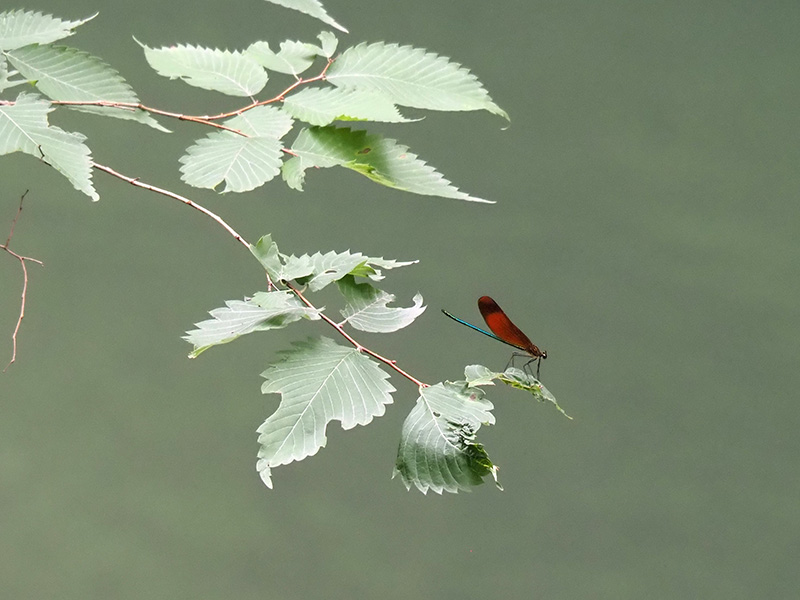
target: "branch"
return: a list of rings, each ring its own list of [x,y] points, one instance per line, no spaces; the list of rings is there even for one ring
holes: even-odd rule
[[[142,182],[137,178],[129,177],[122,174],[107,166],[92,162],[92,166],[96,169],[118,178],[137,187],[177,200],[201,212],[215,221],[244,246],[249,249],[251,245],[218,215],[185,197],[173,192]]]
[[[343,326],[335,322],[320,311],[319,316],[344,337],[360,352],[364,352],[387,365],[404,377],[416,384],[420,388],[425,388],[430,385],[418,380],[396,365],[396,360],[388,359],[363,346],[359,343],[343,329]],[[307,300],[301,292],[289,282],[285,281],[283,283],[305,304],[310,308],[315,308],[311,302]]]
[[[300,78],[276,96],[267,100],[257,101],[231,112],[200,116],[171,112],[137,103],[100,100],[77,100],[73,101],[63,100],[51,100],[51,104],[67,106],[96,106],[116,108],[133,111],[138,109],[149,113],[180,120],[194,122],[224,130],[240,135],[245,135],[240,131],[215,122],[213,121],[240,115],[245,112],[259,106],[271,104],[284,100],[285,96],[298,87],[302,85],[324,80],[328,69],[334,60],[329,58],[327,64],[318,76],[306,79]],[[13,101],[6,102],[0,101],[0,104],[13,104]]]
[[[23,285],[22,289],[19,315],[12,336],[12,355],[10,361],[3,370],[4,373],[15,362],[17,353],[17,338],[25,313],[25,308],[27,295],[28,279],[28,275],[26,261],[31,261],[43,266],[42,262],[34,258],[20,255],[10,249],[9,246],[14,233],[14,230],[22,210],[24,199],[28,192],[27,190],[22,194],[17,212],[12,222],[9,234],[4,244],[0,244],[0,249],[14,257],[19,261],[23,274]]]
[[[201,212],[215,221],[249,250],[250,244],[217,214],[187,198],[173,192],[142,182],[137,178],[129,177],[117,172],[111,168],[97,163],[92,163],[94,168],[141,188],[179,201]],[[346,332],[342,326],[320,312],[320,317],[341,335],[360,352],[364,352],[379,361],[385,364],[421,388],[429,387],[428,384],[422,382],[397,366],[396,361],[382,356],[362,345]],[[316,308],[298,289],[289,282],[281,282],[298,297],[308,308]],[[267,273],[268,288],[277,288]]]
[[[181,120],[195,122],[231,132],[240,135],[245,135],[240,131],[212,121],[213,117],[207,117],[187,115],[167,111],[144,105],[140,103],[123,102],[100,100],[96,100],[92,101],[88,100],[72,101],[62,100],[52,100],[51,104],[55,105],[72,106],[97,106],[115,108],[132,111],[138,109],[149,113]],[[258,105],[258,103],[239,110],[243,111]]]
[[[327,64],[319,75],[308,79],[298,78],[297,81],[288,87],[276,96],[270,99],[253,103],[236,111],[209,116],[199,117],[208,120],[213,120],[237,116],[250,109],[263,105],[274,103],[279,101],[283,101],[286,95],[301,85],[323,80],[325,79],[327,71],[335,59],[328,59]]]

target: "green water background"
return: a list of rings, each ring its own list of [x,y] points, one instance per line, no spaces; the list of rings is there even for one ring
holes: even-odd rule
[[[428,114],[421,123],[373,128],[403,142],[468,193],[498,201],[492,206],[415,196],[377,186],[350,172],[311,171],[304,195],[276,182],[242,197],[194,190],[179,183],[177,158],[205,129],[172,121],[170,136],[137,125],[59,111],[53,122],[88,134],[96,161],[189,196],[221,214],[250,241],[270,232],[286,253],[353,250],[421,263],[390,275],[385,286],[406,304],[419,289],[430,308],[413,326],[393,336],[362,336],[365,342],[426,382],[459,378],[465,364],[505,365],[507,349],[442,317],[440,307],[479,323],[475,299],[490,293],[548,355],[541,377],[575,421],[508,389],[491,389],[498,425],[480,433],[500,471],[504,493],[487,484],[470,494],[425,497],[389,480],[402,421],[416,400],[414,387],[397,378],[394,406],[371,426],[344,433],[333,423],[326,448],[310,460],[274,471],[275,490],[265,490],[254,470],[257,426],[276,408],[277,397],[260,395],[260,373],[293,339],[331,333],[310,322],[274,333],[253,335],[189,361],[181,334],[213,308],[261,289],[263,274],[240,246],[200,213],[95,173],[102,201],[93,205],[56,174],[24,155],[0,159],[0,223],[10,224],[20,193],[30,190],[12,247],[46,262],[44,270],[34,266],[17,362],[0,380],[0,583],[7,598],[282,598],[790,598],[800,586],[798,351],[800,272],[798,215],[800,6],[795,2],[388,2],[358,3],[329,0],[325,5],[352,32],[339,46],[382,40],[415,45],[452,57],[474,71],[512,118],[511,126],[486,113]],[[238,106],[234,100],[155,76],[130,35],[152,46],[185,43],[240,49],[255,40],[314,39],[323,24],[264,2],[41,2],[28,7],[72,19],[101,14],[65,42],[101,56],[124,74],[147,105],[200,115]],[[0,255],[0,360],[7,361],[21,283],[17,264]]]

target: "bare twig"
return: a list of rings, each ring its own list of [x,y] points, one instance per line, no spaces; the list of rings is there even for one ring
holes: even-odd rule
[[[126,176],[107,166],[92,162],[92,166],[96,169],[118,178],[140,188],[175,199],[201,212],[215,221],[220,225],[239,242],[249,249],[250,244],[218,215],[202,206],[185,197],[178,194],[141,181],[138,178]]]
[[[215,221],[243,245],[249,249],[251,245],[218,215],[196,203],[176,193],[142,182],[137,178],[129,177],[119,173],[111,168],[97,163],[92,163],[94,168],[127,182],[137,187],[166,196],[179,201],[201,212]],[[415,378],[397,365],[395,360],[389,359],[382,356],[362,345],[346,332],[343,327],[328,317],[323,313],[319,313],[321,318],[332,327],[360,352],[364,352],[388,366],[421,388],[428,387],[428,385]],[[308,307],[315,308],[311,302],[303,295],[301,291],[290,283],[284,281],[283,284],[291,291]],[[277,289],[267,273],[268,285],[270,289]]]
[[[43,266],[42,262],[34,258],[25,256],[18,254],[10,249],[9,245],[13,236],[15,227],[22,211],[23,202],[28,190],[22,194],[17,212],[12,222],[9,234],[6,240],[5,244],[0,245],[1,249],[18,260],[20,264],[23,274],[23,283],[19,314],[14,331],[12,335],[12,355],[10,361],[3,370],[4,373],[16,360],[17,350],[17,338],[25,313],[25,308],[27,296],[28,280],[28,275],[26,261],[30,261]]]
[[[19,217],[22,211],[23,203],[25,197],[30,190],[26,190],[21,196],[19,206],[16,214],[12,222],[9,234],[3,246],[7,248],[13,236],[14,230]]]

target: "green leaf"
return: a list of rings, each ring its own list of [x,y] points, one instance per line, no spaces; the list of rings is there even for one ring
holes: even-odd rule
[[[485,399],[482,391],[451,383],[440,383],[433,386],[422,389],[416,405],[404,422],[393,477],[399,475],[408,490],[413,485],[425,494],[430,489],[437,493],[448,492],[469,491],[471,487],[483,483],[484,476],[492,474],[496,482],[497,467],[493,465],[482,445],[476,441],[476,433],[482,424],[493,424],[492,404]]]
[[[31,94],[20,94],[13,105],[0,105],[0,155],[20,151],[35,156],[67,177],[74,187],[96,201],[99,197],[92,184],[91,177],[92,160],[90,150],[83,142],[87,138],[79,133],[71,133],[48,124],[47,114],[54,109],[49,102]]]
[[[75,28],[93,19],[97,13],[85,19],[76,21],[66,21],[38,12],[18,10],[0,13],[0,51],[11,50],[32,44],[47,44],[66,37],[73,35]]]
[[[287,97],[284,101],[284,109],[294,117],[313,125],[324,126],[336,120],[361,120],[385,122],[410,122],[415,120],[403,117],[393,103],[386,96],[373,92],[329,87],[327,88],[305,88]]]
[[[289,280],[296,280],[303,285],[307,285],[310,291],[318,291],[330,284],[341,279],[349,274],[364,261],[365,257],[359,253],[352,254],[348,251],[340,253],[332,251],[324,254],[318,252],[312,255],[303,255],[299,257],[292,256],[284,257],[285,265],[282,279]]]
[[[314,320],[319,319],[319,310],[307,308],[290,291],[258,292],[252,298],[244,301],[233,300],[225,302],[226,306],[209,311],[213,319],[196,323],[197,329],[191,330],[182,338],[194,346],[188,358],[195,358],[212,346],[231,342],[241,336],[252,332],[282,328],[302,318]]]
[[[251,253],[258,259],[273,281],[296,281],[302,285],[307,285],[311,291],[317,291],[338,280],[350,275],[369,278],[376,281],[383,280],[382,270],[402,267],[417,263],[419,261],[399,261],[377,257],[369,257],[359,253],[352,253],[348,251],[337,253],[333,251],[323,254],[318,252],[312,255],[305,254],[298,257],[281,253],[269,234],[264,236],[254,245],[250,246]]]
[[[6,52],[6,56],[21,74],[26,79],[35,83],[36,87],[52,99],[66,101],[102,101],[132,103],[139,103],[139,99],[131,88],[117,72],[98,58],[76,49],[62,46],[32,45]],[[129,120],[135,120],[165,132],[169,131],[163,127],[149,114],[139,109],[130,109],[96,106],[72,106],[76,110]]]
[[[261,237],[256,244],[249,246],[251,253],[257,258],[273,281],[280,281],[280,276],[283,266],[277,246],[272,240],[270,234]]]
[[[318,49],[314,45],[295,41],[288,40],[280,43],[280,50],[277,54],[271,50],[268,43],[264,41],[259,41],[252,44],[246,49],[245,53],[267,69],[296,76],[308,69],[313,63],[318,54]]]
[[[303,174],[306,169],[313,167],[323,168],[340,166],[351,169],[382,185],[422,195],[430,195],[479,202],[492,203],[483,199],[471,196],[461,191],[434,169],[394,140],[362,131],[328,126],[303,129],[291,148],[296,156],[284,163],[283,177],[291,187],[299,190],[302,186]]]
[[[392,402],[391,393],[396,389],[386,381],[388,376],[377,364],[355,349],[342,347],[325,337],[295,344],[293,348],[283,354],[283,360],[261,374],[266,380],[262,387],[262,393],[279,393],[282,397],[278,409],[258,428],[260,449],[258,455],[257,469],[266,485],[272,489],[271,469],[313,455],[326,444],[326,426],[333,420],[339,420],[343,429],[347,430],[359,425],[367,425],[373,418],[385,414],[385,405]]]
[[[517,389],[530,392],[539,402],[549,402],[566,417],[571,420],[573,419],[560,407],[555,398],[543,385],[541,382],[531,375],[519,369],[513,367],[509,367],[502,373],[495,374],[496,378],[503,382]]]
[[[433,110],[456,111],[486,110],[508,119],[508,114],[493,102],[488,93],[474,75],[457,63],[422,49],[378,42],[370,44],[362,43],[346,50],[334,61],[326,75],[326,80],[335,85],[380,92],[399,105]]]
[[[282,177],[289,187],[297,191],[302,191],[305,173],[305,168],[300,160],[296,160],[293,158],[283,162],[281,169],[281,173]]]
[[[223,180],[227,185],[223,192],[243,192],[259,187],[279,174],[282,157],[282,143],[278,140],[291,130],[293,120],[283,111],[275,107],[259,106],[223,122],[226,126],[242,132],[244,136],[227,131],[216,131],[197,141],[180,160],[182,177],[185,182],[196,187],[215,189]]]
[[[284,111],[279,108],[268,106],[258,106],[223,122],[225,126],[241,131],[246,136],[280,139],[292,129],[293,119]]]
[[[392,269],[407,266],[418,263],[418,260],[408,261],[399,261],[392,259],[385,259],[381,257],[367,257],[366,260],[349,273],[355,276],[365,277],[375,281],[383,280],[385,277],[382,273],[381,269]]]
[[[4,56],[0,54],[0,92],[7,89],[23,84],[28,82],[22,79],[14,80],[9,79],[19,73],[16,71],[9,72],[8,68],[8,64]]]
[[[280,279],[289,280],[296,280],[303,285],[307,285],[311,291],[317,291],[349,275],[363,276],[375,280],[383,279],[382,272],[373,265],[391,268],[406,266],[419,262],[415,261],[402,262],[398,261],[390,261],[380,258],[367,257],[360,253],[352,253],[348,251],[340,253],[331,251],[325,254],[317,253],[310,255],[305,254],[299,257],[291,256],[282,256],[285,263],[280,275]]]
[[[492,371],[488,368],[482,365],[470,365],[465,368],[465,376],[467,387],[473,387],[487,385],[494,385],[494,381],[498,376],[499,374]]]
[[[495,372],[482,365],[470,365],[465,368],[465,384],[470,387],[489,385],[494,385],[495,379],[513,387],[530,393],[540,402],[551,402],[566,418],[573,419],[559,405],[554,397],[537,379],[527,372],[510,366],[503,373]]]
[[[259,187],[280,173],[282,143],[278,139],[263,137],[245,137],[225,131],[220,131],[209,134],[187,149],[187,153],[180,158],[182,175],[181,179],[194,187],[214,189],[224,181],[226,185],[222,192],[245,192]]]
[[[384,333],[394,332],[409,325],[421,314],[425,311],[426,307],[422,305],[422,296],[418,293],[413,297],[414,306],[409,308],[391,308],[387,305],[395,300],[395,296],[375,288],[368,283],[357,284],[353,276],[347,276],[338,281],[338,286],[347,303],[346,307],[341,311],[345,321],[356,329],[369,332]]]
[[[329,25],[338,29],[348,34],[348,30],[334,20],[326,11],[318,0],[266,0],[281,6],[292,9],[297,10],[322,21]]]
[[[332,32],[324,31],[317,36],[321,43],[320,54],[329,59],[335,52],[338,45],[338,40]]]
[[[154,49],[140,43],[144,50],[147,61],[156,72],[171,79],[180,78],[190,85],[223,93],[228,95],[250,97],[261,91],[268,81],[267,72],[250,56],[237,51],[220,50],[188,45],[180,45]]]

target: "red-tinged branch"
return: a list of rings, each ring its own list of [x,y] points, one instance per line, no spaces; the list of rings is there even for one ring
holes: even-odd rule
[[[124,175],[107,166],[93,162],[92,166],[96,169],[118,178],[137,187],[177,200],[199,211],[214,220],[238,241],[243,245],[249,249],[250,245],[246,240],[219,216],[213,212],[183,196],[178,194],[141,181],[137,178]]]
[[[250,244],[218,215],[202,206],[178,194],[143,182],[136,178],[126,176],[109,167],[92,162],[94,168],[127,182],[135,186],[179,201],[201,212],[215,221],[245,247],[250,248]],[[360,352],[364,352],[379,361],[385,364],[421,388],[429,387],[428,385],[418,380],[398,366],[395,360],[388,359],[365,347],[358,342],[344,330],[343,326],[338,324],[323,313],[319,313],[321,318],[332,327]],[[283,282],[305,305],[313,309],[317,308],[304,296],[300,290],[288,282]],[[267,273],[268,287],[277,289]]]
[[[248,110],[250,110],[258,106],[272,104],[284,100],[285,96],[298,87],[306,84],[324,80],[328,69],[334,60],[329,58],[327,64],[319,75],[307,79],[299,78],[291,85],[285,89],[279,94],[270,99],[256,102],[235,111],[208,116],[200,117],[209,121],[237,116]]]
[[[96,106],[114,108],[132,111],[138,109],[153,114],[201,124],[227,131],[240,135],[245,135],[239,130],[217,123],[206,117],[187,115],[167,111],[144,105],[140,103],[120,102],[100,100],[94,101],[76,101],[54,100],[50,102],[55,105],[72,106]]]
[[[284,100],[285,96],[300,86],[319,81],[324,80],[328,69],[334,60],[329,58],[327,64],[319,75],[308,79],[298,78],[294,83],[272,98],[261,101],[255,101],[250,104],[231,112],[200,116],[177,113],[148,106],[141,103],[120,102],[101,100],[92,101],[86,100],[81,101],[51,100],[52,105],[75,106],[95,106],[115,108],[132,111],[138,109],[152,114],[180,120],[194,122],[234,133],[240,135],[244,135],[242,131],[214,122],[218,120],[237,116],[256,107],[276,103]],[[7,104],[1,100],[0,104]]]
[[[18,254],[10,249],[9,245],[14,234],[14,230],[22,210],[24,198],[28,192],[27,189],[20,199],[20,203],[16,214],[12,222],[9,234],[6,240],[5,244],[0,245],[1,249],[18,260],[20,264],[23,274],[23,283],[19,314],[14,331],[12,335],[12,355],[10,361],[3,370],[4,373],[16,360],[17,350],[17,338],[25,313],[28,283],[28,274],[26,261],[30,261],[43,266],[42,262],[34,258],[25,256]]]
[[[396,365],[396,360],[387,359],[359,343],[343,329],[343,326],[337,323],[328,317],[323,313],[319,313],[320,317],[353,345],[359,352],[363,352],[373,357],[393,369],[401,375],[414,383],[420,388],[424,388],[429,387],[429,385],[417,379]],[[283,282],[300,300],[310,308],[315,309],[312,303],[306,299],[302,292],[289,282]]]

